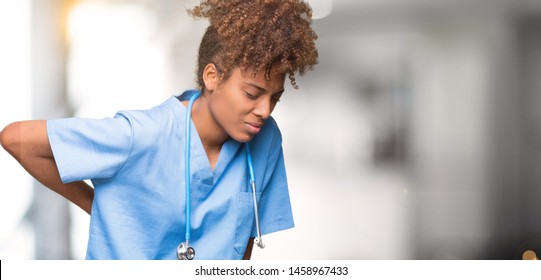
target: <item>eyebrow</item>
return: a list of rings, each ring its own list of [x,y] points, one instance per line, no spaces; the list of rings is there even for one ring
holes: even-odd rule
[[[251,82],[243,82],[246,84],[250,86],[255,87],[258,91],[262,92],[266,92],[267,90],[263,87]],[[273,95],[282,94],[285,90],[286,89],[283,89],[277,92],[271,94]]]

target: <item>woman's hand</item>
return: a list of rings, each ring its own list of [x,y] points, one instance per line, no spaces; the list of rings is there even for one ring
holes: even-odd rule
[[[247,247],[244,256],[243,255],[243,260],[249,260],[251,259],[251,255],[253,250],[254,238],[249,238],[247,245]]]

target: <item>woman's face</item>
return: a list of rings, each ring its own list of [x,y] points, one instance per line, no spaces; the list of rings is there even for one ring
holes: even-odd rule
[[[266,120],[274,109],[284,91],[285,74],[279,74],[271,75],[270,80],[265,80],[265,71],[258,71],[254,77],[248,73],[244,76],[239,68],[235,68],[228,79],[219,83],[211,90],[206,93],[209,101],[209,109],[212,117],[218,126],[228,135],[232,138],[240,142],[248,142],[260,131]]]

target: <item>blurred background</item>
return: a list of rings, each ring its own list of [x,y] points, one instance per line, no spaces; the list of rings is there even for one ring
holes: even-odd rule
[[[253,259],[510,259],[537,258],[541,253],[541,59],[541,0],[311,0],[320,61],[315,70],[299,78],[299,91],[289,87],[273,114],[282,129],[284,150],[296,228],[266,236],[265,250],[254,249]],[[0,127],[22,119],[47,119],[70,116],[100,118],[113,116],[117,110],[148,108],[195,86],[195,67],[197,48],[208,22],[190,18],[185,11],[199,1],[163,0],[0,0]],[[89,216],[33,181],[3,149],[0,156],[0,259],[84,259],[88,234]]]

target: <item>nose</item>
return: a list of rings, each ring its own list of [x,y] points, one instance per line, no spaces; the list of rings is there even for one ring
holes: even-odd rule
[[[257,104],[253,112],[255,115],[264,120],[268,118],[270,115],[272,111],[274,106],[273,105],[270,97],[264,97],[266,98],[261,98],[261,99]]]

